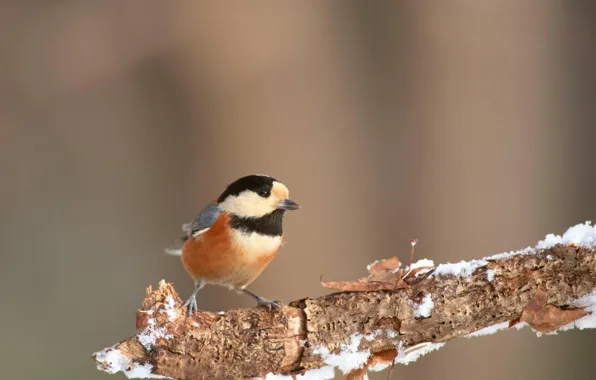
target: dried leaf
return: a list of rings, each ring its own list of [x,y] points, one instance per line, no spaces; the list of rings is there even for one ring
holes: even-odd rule
[[[584,309],[578,308],[562,309],[552,305],[546,305],[547,297],[545,292],[539,289],[534,296],[525,307],[519,321],[527,323],[538,332],[547,333],[552,332],[559,328],[572,322],[588,314]]]
[[[399,269],[400,263],[398,258],[395,256],[389,259],[380,260],[369,266],[369,277],[363,278],[353,281],[341,281],[323,282],[321,277],[320,282],[323,287],[337,290],[348,291],[368,291],[391,290],[408,287],[410,285],[402,280],[403,270]]]
[[[381,363],[386,364],[391,364],[397,355],[397,350],[393,349],[382,351],[373,354],[368,360],[366,364],[361,368],[355,369],[349,372],[346,376],[346,380],[361,380],[365,379],[368,369],[376,365]]]
[[[363,368],[354,369],[347,374],[346,375],[345,379],[348,380],[364,380],[367,373],[367,368],[366,366]]]
[[[397,273],[401,264],[397,256],[391,257],[393,258],[380,260],[376,262],[369,267],[369,273],[370,273],[368,278],[372,281],[386,282],[390,282],[395,281],[396,277],[396,271]]]

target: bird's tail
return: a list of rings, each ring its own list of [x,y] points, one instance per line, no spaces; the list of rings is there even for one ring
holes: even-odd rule
[[[190,237],[191,229],[191,223],[187,223],[182,225],[182,230],[185,234],[179,239],[183,242],[184,242]],[[173,256],[181,256],[182,254],[182,249],[180,248],[174,249],[176,248],[168,248],[164,249],[165,254]]]
[[[182,254],[182,249],[179,249],[168,248],[164,249],[165,254],[173,256],[181,256]]]

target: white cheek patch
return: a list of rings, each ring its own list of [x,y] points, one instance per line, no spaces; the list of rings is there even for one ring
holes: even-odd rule
[[[248,233],[236,230],[231,231],[232,239],[241,249],[244,252],[250,256],[257,257],[270,254],[278,250],[282,242],[282,236],[272,236],[260,234],[256,232]]]
[[[276,206],[274,205],[275,201],[270,198],[264,198],[251,191],[243,191],[237,196],[231,196],[218,205],[220,209],[243,217],[260,217],[274,211]]]

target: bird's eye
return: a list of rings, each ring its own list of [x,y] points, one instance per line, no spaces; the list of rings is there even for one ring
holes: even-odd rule
[[[258,195],[265,198],[269,196],[270,195],[270,191],[267,189],[259,189],[257,192]]]

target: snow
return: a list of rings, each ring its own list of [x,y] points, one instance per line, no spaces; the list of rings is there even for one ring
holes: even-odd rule
[[[434,267],[434,262],[433,260],[425,259],[421,259],[411,265],[409,269],[410,270],[416,269],[422,267]]]
[[[390,362],[378,362],[380,363],[376,363],[375,365],[368,368],[368,371],[377,372],[383,371],[384,370],[389,367],[392,363]]]
[[[488,264],[488,261],[484,260],[472,260],[467,262],[465,261],[461,261],[458,263],[454,263],[440,264],[435,270],[434,275],[453,275],[461,277],[470,277],[475,270]]]
[[[580,298],[579,299],[570,301],[569,304],[573,307],[583,307],[585,311],[589,312],[591,313],[570,323],[560,328],[558,331],[566,331],[575,328],[582,330],[588,328],[596,328],[596,291]]]
[[[371,342],[381,335],[385,334],[392,339],[398,336],[395,331],[391,330],[376,329],[371,333],[365,335],[358,333],[356,333],[350,336],[350,343],[341,345],[339,354],[330,353],[329,349],[325,347],[321,347],[313,346],[313,353],[320,355],[324,363],[332,367],[330,368],[336,367],[341,370],[343,374],[346,374],[352,370],[362,368],[367,362],[371,355],[371,353],[369,349],[362,351],[358,350],[363,338],[364,340]]]
[[[515,256],[519,255],[523,255],[534,254],[537,252],[535,248],[531,247],[527,247],[525,248],[517,251],[513,251],[501,253],[486,257],[483,258],[483,260],[492,261],[509,259]]]
[[[169,378],[161,375],[153,374],[151,371],[153,367],[150,363],[143,364],[131,362],[124,356],[120,350],[113,347],[111,347],[95,353],[96,359],[98,361],[97,368],[110,374],[114,374],[118,372],[122,372],[129,378],[146,378],[169,379]]]
[[[421,304],[415,306],[414,309],[414,316],[420,318],[420,317],[425,318],[427,318],[431,316],[434,305],[431,294],[427,293],[422,300]]]
[[[174,299],[172,295],[168,295],[166,298],[165,307],[159,311],[162,314],[167,313],[169,321],[173,321],[177,319],[178,315],[178,312],[175,307],[175,303]]]
[[[380,335],[384,332],[382,331],[384,330],[378,329],[367,335],[364,335],[364,339],[370,342],[374,340]]]
[[[418,344],[409,348],[404,349],[401,341],[398,346],[398,354],[394,362],[406,365],[417,360],[417,359],[426,354],[442,347],[446,343],[436,343],[426,342]]]
[[[333,379],[335,376],[335,372],[333,366],[322,366],[324,367],[309,370],[302,374],[296,376],[296,380],[322,380]],[[292,376],[269,373],[263,378],[266,380],[295,380]]]
[[[490,335],[502,330],[509,328],[509,321],[506,321],[501,323],[490,326],[487,327],[476,331],[466,335],[464,337],[468,338],[481,336]]]
[[[147,328],[137,335],[138,340],[147,350],[151,350],[155,343],[158,338],[170,339],[173,337],[172,334],[167,334],[167,329],[164,327],[158,327],[151,325],[147,327]]]
[[[545,248],[549,248],[557,244],[564,244],[562,245],[574,244],[582,246],[587,246],[591,247],[596,246],[596,226],[591,226],[591,221],[588,221],[583,224],[578,224],[567,229],[567,231],[561,236],[552,234],[548,234],[543,241],[538,242],[537,248],[541,249]]]
[[[371,355],[370,350],[363,351],[359,351],[359,347],[360,343],[363,338],[363,334],[356,333],[351,336],[349,345],[343,344],[340,346],[341,350],[339,354],[332,354],[327,347],[313,347],[313,353],[320,355],[324,363],[340,369],[344,375],[354,369],[361,368],[365,365]]]
[[[326,366],[316,369],[312,369],[308,371],[303,374],[296,376],[296,379],[301,380],[320,380],[333,379],[335,376],[335,372],[333,366]]]
[[[414,263],[412,263],[410,267],[407,267],[407,272],[403,276],[403,278],[407,278],[410,273],[410,272],[414,270],[422,267],[426,267],[428,269],[422,269],[417,272],[415,276],[416,277],[420,276],[426,273],[427,273],[434,268],[434,263],[432,260],[426,259],[421,259]],[[395,272],[398,270],[394,271]]]
[[[376,329],[371,333],[364,335],[363,336],[363,337],[366,341],[371,342],[377,338],[378,337],[384,334],[389,338],[393,338],[397,337],[397,334],[391,329],[385,329],[387,330],[381,329]]]
[[[169,379],[171,378],[160,375],[154,374],[151,372],[153,368],[152,364],[147,363],[142,365],[138,364],[132,367],[129,371],[125,371],[124,374],[129,378],[152,378],[165,379]]]
[[[487,281],[490,282],[492,282],[495,276],[496,272],[496,270],[492,269],[488,269],[486,272]]]
[[[516,323],[513,327],[512,325],[512,328],[517,328],[515,329],[520,330],[525,327],[529,325],[525,322],[520,322]]]
[[[506,252],[486,257],[480,260],[464,261],[457,263],[450,263],[438,265],[432,276],[441,275],[453,275],[461,277],[469,277],[475,270],[488,264],[488,261],[503,260],[519,255],[524,255],[535,254],[540,250],[552,247],[557,244],[567,245],[572,244],[589,247],[596,247],[596,226],[592,226],[590,221],[570,227],[562,236],[551,234],[546,235],[545,239],[538,242],[535,247],[529,247],[516,251]],[[487,271],[487,280],[492,281],[495,273]]]
[[[292,380],[292,377],[287,375],[276,374],[269,372],[271,373],[267,373],[264,379],[267,380]]]

